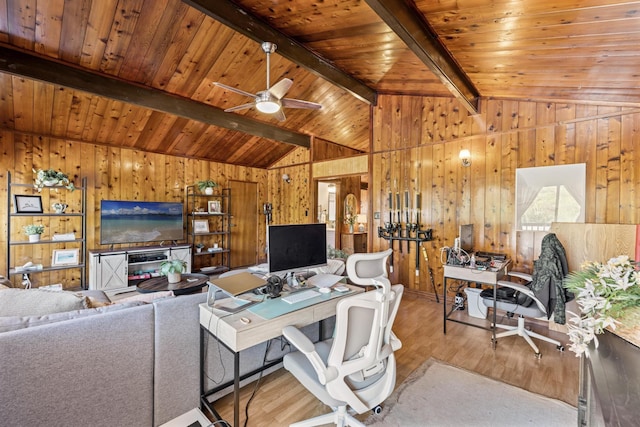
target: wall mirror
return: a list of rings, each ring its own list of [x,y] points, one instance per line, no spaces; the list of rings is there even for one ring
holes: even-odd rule
[[[356,197],[354,194],[350,193],[345,197],[344,204],[344,217],[346,218],[349,214],[352,215],[357,215],[357,206],[358,202]]]

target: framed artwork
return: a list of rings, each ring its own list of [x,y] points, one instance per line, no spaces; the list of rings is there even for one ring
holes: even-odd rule
[[[41,196],[37,195],[14,195],[14,203],[15,213],[43,213],[42,202]]]
[[[208,233],[209,231],[209,225],[208,220],[193,220],[193,229],[194,233]]]
[[[78,248],[72,249],[52,250],[52,261],[51,265],[54,266],[73,265],[78,264],[79,258],[79,250]]]
[[[208,212],[211,213],[221,213],[221,202],[218,200],[211,200],[213,201],[208,201]]]

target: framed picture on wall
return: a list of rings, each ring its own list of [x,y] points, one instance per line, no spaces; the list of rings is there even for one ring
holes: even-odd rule
[[[15,213],[43,213],[42,203],[41,196],[37,195],[14,195],[14,207]]]
[[[209,231],[209,225],[208,220],[193,220],[193,227],[194,233],[208,233]]]
[[[73,265],[78,264],[79,260],[79,249],[74,249],[52,250],[52,261],[51,265],[54,266]]]

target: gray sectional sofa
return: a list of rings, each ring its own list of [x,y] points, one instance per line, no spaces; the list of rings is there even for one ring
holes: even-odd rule
[[[158,426],[199,405],[199,304],[206,301],[206,292],[190,295],[157,299],[150,303],[128,303],[78,310],[69,315],[64,313],[50,316],[54,323],[31,325],[22,317],[20,329],[0,328],[0,424],[7,427],[39,425],[56,426]],[[212,337],[206,340],[207,389],[233,379],[233,356]],[[266,343],[247,350],[241,354],[241,370],[246,373],[261,365],[264,358],[273,359],[290,350],[286,346],[272,345],[265,357]],[[307,333],[317,338],[317,329],[309,328]],[[217,397],[231,391],[230,387],[213,396]]]

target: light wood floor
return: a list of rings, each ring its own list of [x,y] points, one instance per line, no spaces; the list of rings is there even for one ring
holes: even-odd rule
[[[539,394],[562,400],[573,406],[577,405],[579,360],[571,351],[559,352],[555,345],[535,340],[543,355],[539,360],[534,357],[533,351],[521,337],[509,337],[498,340],[497,348],[493,351],[490,339],[492,334],[488,331],[447,321],[447,335],[443,334],[442,305],[405,294],[393,328],[404,346],[396,353],[398,369],[396,386],[400,384],[408,375],[425,361],[432,358],[505,382]],[[255,427],[284,426],[331,411],[299,384],[292,375],[283,369],[264,377],[250,405],[248,426]],[[216,403],[215,407],[228,422],[233,423],[233,408],[231,396],[227,396]],[[244,407],[254,387],[250,384],[241,390],[241,424],[245,422]],[[566,344],[566,335],[549,331],[549,335]],[[500,317],[497,323],[506,323]],[[534,328],[537,332],[548,333]]]

